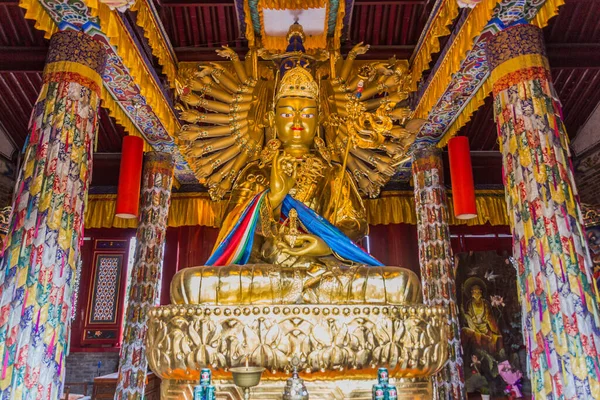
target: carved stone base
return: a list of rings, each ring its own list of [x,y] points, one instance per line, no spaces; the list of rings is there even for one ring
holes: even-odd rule
[[[371,400],[371,388],[376,379],[370,380],[346,380],[324,381],[320,380],[305,382],[311,400]],[[400,379],[393,383],[398,387],[398,399],[427,400],[432,399],[432,390],[429,380],[404,380]],[[193,400],[193,390],[197,382],[192,381],[163,380],[161,386],[161,400]],[[280,400],[282,396],[285,380],[263,382],[251,390],[251,399],[262,400]],[[229,380],[215,380],[214,383],[217,389],[217,400],[243,400],[243,392]]]

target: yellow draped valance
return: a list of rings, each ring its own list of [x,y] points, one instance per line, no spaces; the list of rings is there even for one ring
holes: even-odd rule
[[[565,0],[547,0],[540,8],[535,16],[530,23],[540,28],[544,28],[548,23],[551,18],[558,14],[558,8],[565,4]]]
[[[36,21],[34,27],[39,30],[44,31],[44,37],[49,40],[53,34],[59,30],[56,24],[38,0],[20,0],[19,5],[21,8],[26,9],[25,18]]]
[[[191,225],[218,227],[227,204],[226,200],[213,202],[206,193],[176,193],[172,195],[168,219],[168,226],[175,227]],[[393,191],[383,193],[380,198],[364,200],[368,219],[371,225],[404,223],[411,224],[417,224],[412,191]],[[482,190],[476,192],[476,200],[478,216],[470,220],[459,220],[454,217],[451,196],[448,202],[451,225],[482,225],[488,223],[492,225],[509,225],[503,190]],[[89,195],[85,218],[85,228],[134,228],[138,225],[136,219],[128,220],[115,217],[116,194],[106,195]]]
[[[414,204],[413,191],[391,191],[389,192],[383,192],[380,198],[365,200],[368,222],[372,225],[405,223],[410,224],[416,224],[417,222]],[[448,197],[448,206],[450,221],[450,225],[482,225],[489,223],[492,225],[509,225],[509,222],[503,190],[478,190],[476,194],[477,217],[469,220],[461,220],[455,219],[451,194]]]
[[[473,115],[484,103],[486,98],[492,90],[492,84],[486,76],[485,80],[476,93],[468,102],[447,131],[438,144],[438,147],[444,147],[450,139],[456,135],[462,127],[468,123]],[[547,0],[540,8],[530,23],[541,28],[545,27],[551,18],[558,14],[558,9],[564,4],[564,0]]]
[[[157,21],[149,3],[145,0],[137,0],[130,9],[137,12],[136,24],[142,28],[150,46],[152,50],[153,55],[156,56],[160,64],[163,68],[163,73],[167,76],[167,80],[171,88],[175,88],[175,84],[177,73],[176,61],[169,50],[168,45],[160,32],[160,23]]]
[[[176,227],[188,225],[193,225],[210,226],[215,227],[220,225],[220,219],[225,210],[227,204],[227,200],[217,201],[212,201],[208,195],[204,193],[174,193],[171,198],[171,203],[169,211],[168,222],[168,227]],[[84,225],[86,229],[93,228],[133,228],[137,227],[137,219],[124,219],[115,217],[116,195],[112,194],[104,194],[102,195],[88,195],[88,202],[85,214],[85,220]]]
[[[475,40],[488,23],[493,16],[497,0],[482,0],[469,14],[450,45],[439,66],[433,73],[434,74],[430,82],[415,109],[414,115],[419,118],[427,118],[429,113],[438,102],[450,84],[454,75],[460,70],[461,65],[467,54],[473,47]]]
[[[440,51],[440,38],[451,34],[450,26],[459,13],[459,8],[456,0],[444,0],[438,10],[434,19],[427,32],[420,48],[414,58],[412,65],[411,73],[412,77],[411,86],[412,91],[417,89],[417,85],[421,78],[424,71],[429,69],[429,65],[432,59],[432,55]]]

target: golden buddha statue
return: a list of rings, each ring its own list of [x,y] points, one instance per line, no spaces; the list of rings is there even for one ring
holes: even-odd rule
[[[150,367],[162,379],[161,399],[190,399],[201,368],[212,367],[219,393],[228,398],[238,399],[228,368],[249,363],[266,367],[259,398],[275,398],[293,357],[299,358],[305,378],[320,388],[316,399],[331,398],[332,394],[344,392],[353,398],[370,394],[370,382],[380,365],[388,367],[391,377],[398,378],[398,390],[414,398],[430,398],[430,376],[441,369],[448,356],[446,310],[441,307],[423,305],[419,281],[414,273],[401,267],[385,266],[355,244],[369,232],[362,195],[376,197],[404,159],[422,121],[409,120],[410,110],[397,104],[407,98],[407,63],[395,60],[354,64],[356,56],[365,52],[369,46],[356,45],[344,61],[337,50],[322,50],[306,55],[302,45],[302,29],[296,24],[287,36],[290,44],[286,53],[275,54],[253,47],[244,61],[228,47],[218,52],[231,62],[203,64],[196,69],[180,69],[178,88],[180,118],[187,122],[178,134],[181,143],[188,143],[188,155],[199,181],[208,187],[209,194],[215,201],[229,194],[228,205],[215,248],[204,266],[182,269],[171,282],[171,305],[151,309],[148,327],[148,359]]]
[[[173,304],[293,304],[297,303],[322,304],[394,304],[417,303],[422,300],[418,278],[412,271],[397,267],[385,267],[352,243],[366,235],[368,229],[363,202],[349,173],[338,164],[328,160],[321,138],[317,137],[318,125],[318,85],[304,67],[297,66],[285,72],[275,96],[275,107],[269,118],[276,137],[270,141],[260,160],[249,163],[241,172],[233,187],[225,221],[221,229],[214,255],[208,262],[215,265],[183,269],[175,276],[171,285],[171,295]],[[234,228],[250,216],[252,206],[258,219],[254,228],[243,232]],[[244,266],[229,264],[234,258],[239,265],[241,260],[227,255],[227,251],[248,253],[243,262]],[[236,234],[241,237],[252,236],[245,239],[249,249],[241,249],[232,238]],[[330,234],[329,243],[315,232],[326,232]],[[258,206],[251,201],[261,194],[265,193]]]

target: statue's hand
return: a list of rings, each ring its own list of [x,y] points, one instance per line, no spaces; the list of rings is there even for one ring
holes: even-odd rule
[[[197,106],[201,103],[202,99],[199,95],[196,94],[191,91],[183,92],[180,96],[181,101],[182,101],[192,106]]]
[[[296,179],[296,169],[294,168],[291,176],[286,173],[286,169],[289,164],[294,162],[294,158],[287,154],[277,154],[274,158],[272,164],[270,183],[269,200],[272,208],[275,209],[283,202],[283,200],[295,183]]]
[[[201,117],[201,113],[199,111],[192,109],[182,109],[180,113],[180,119],[187,122],[191,123],[195,123],[199,121]]]
[[[238,61],[239,57],[235,51],[227,46],[223,46],[221,49],[215,51],[220,57],[232,59],[230,60],[234,61]]]
[[[369,45],[365,45],[361,42],[357,44],[350,50],[349,54],[349,58],[353,58],[352,59],[356,58],[356,56],[364,54],[368,51],[370,46]]]
[[[277,242],[277,247],[280,249],[281,253],[288,254],[292,256],[306,256],[319,257],[326,256],[331,254],[331,250],[327,244],[319,237],[311,234],[304,234],[296,236],[296,240],[304,241],[300,247],[292,247],[282,241]]]

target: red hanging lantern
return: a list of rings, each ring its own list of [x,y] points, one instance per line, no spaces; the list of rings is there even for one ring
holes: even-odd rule
[[[477,213],[472,168],[468,138],[465,136],[458,136],[449,140],[448,145],[450,168],[450,172],[452,184],[452,193],[455,217],[459,219],[470,219],[476,217]]]
[[[125,136],[123,140],[118,189],[116,208],[115,215],[121,218],[135,218],[138,216],[140,195],[143,155],[143,147],[144,141],[140,137],[132,136]]]

